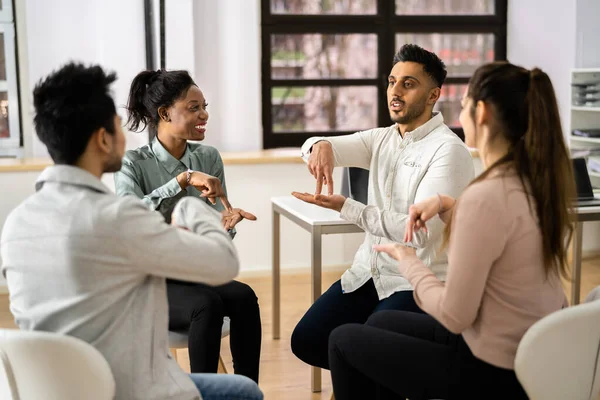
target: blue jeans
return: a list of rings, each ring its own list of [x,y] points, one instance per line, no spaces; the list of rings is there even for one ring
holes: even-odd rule
[[[253,381],[245,376],[228,374],[210,374],[189,374],[190,377],[197,387],[201,394],[203,400],[263,400],[263,395],[257,384]]]

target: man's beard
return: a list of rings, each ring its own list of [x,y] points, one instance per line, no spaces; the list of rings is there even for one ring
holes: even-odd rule
[[[426,100],[414,104],[409,107],[405,105],[405,114],[402,116],[395,114],[391,113],[391,118],[394,123],[403,124],[407,124],[413,121],[419,117],[425,112],[426,104]]]
[[[122,158],[115,154],[115,155],[111,156],[111,158],[107,163],[105,166],[104,171],[106,173],[111,173],[120,171],[120,170],[122,166]]]

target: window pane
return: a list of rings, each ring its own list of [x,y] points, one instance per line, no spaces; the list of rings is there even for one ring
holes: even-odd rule
[[[428,34],[398,33],[396,36],[396,46],[398,49],[403,45],[409,43],[413,43],[435,53],[443,60],[446,65],[449,76],[466,75],[470,76],[478,66],[494,60],[494,38],[493,34],[442,34],[438,33]]]
[[[0,138],[8,138],[10,135],[8,119],[8,97],[6,92],[0,92]]]
[[[481,15],[494,14],[495,10],[495,0],[396,0],[396,15]]]
[[[312,79],[327,78],[331,79],[342,78],[377,78],[377,34],[273,34],[271,38],[271,67],[273,79]]]
[[[368,86],[324,87],[314,87],[272,87],[272,114],[273,132],[306,131],[361,130],[376,127],[377,115],[377,88]]]
[[[461,109],[461,99],[466,89],[467,85],[461,85],[443,85],[440,97],[434,108],[435,111],[441,111],[444,118],[444,123],[451,127],[460,127],[459,117]]]
[[[0,32],[0,81],[5,81],[6,79],[6,64],[5,53],[4,34]]]
[[[345,15],[376,14],[377,11],[376,0],[271,0],[271,14],[307,14],[311,15],[320,14],[332,14]]]

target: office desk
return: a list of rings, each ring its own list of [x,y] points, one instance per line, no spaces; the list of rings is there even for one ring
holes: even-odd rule
[[[600,206],[595,206],[591,207],[579,207],[575,209],[575,213],[577,224],[573,236],[572,249],[573,253],[572,258],[572,269],[571,298],[571,305],[579,304],[580,300],[581,273],[582,257],[583,224],[583,222],[600,221]]]

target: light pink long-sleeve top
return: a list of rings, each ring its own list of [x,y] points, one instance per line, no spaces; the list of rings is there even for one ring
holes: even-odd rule
[[[548,314],[562,308],[566,300],[560,279],[556,274],[546,274],[543,261],[542,238],[535,211],[530,209],[523,186],[516,175],[502,176],[498,174],[467,188],[456,204],[448,251],[448,267],[447,282],[441,282],[417,257],[409,257],[402,261],[407,267],[405,275],[413,286],[416,301],[421,308],[435,318],[453,333],[461,333],[474,355],[485,362],[503,368],[514,369],[514,359],[519,342],[528,328],[537,321]]]

